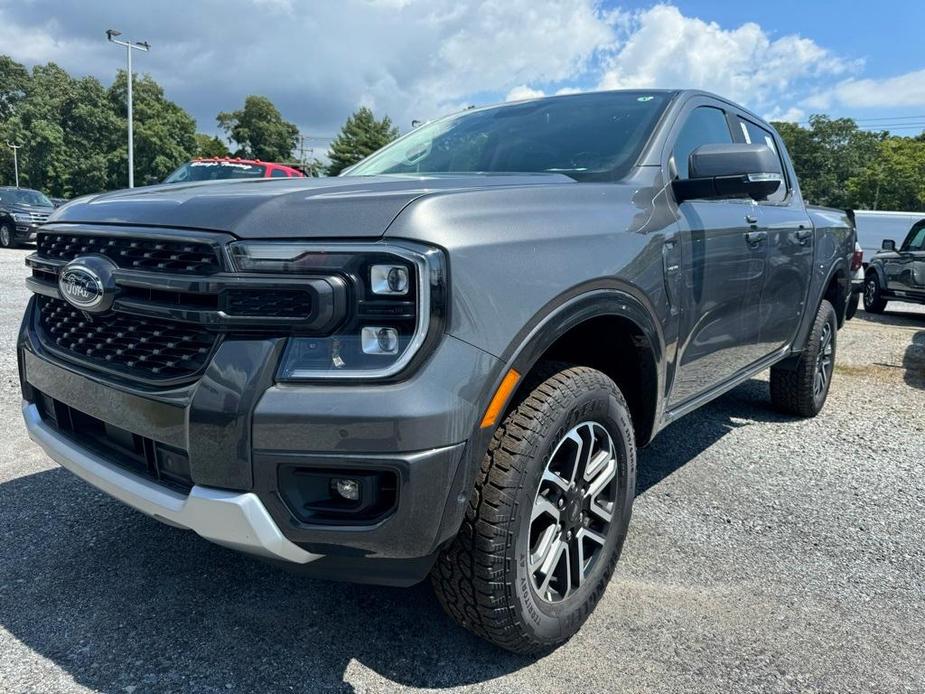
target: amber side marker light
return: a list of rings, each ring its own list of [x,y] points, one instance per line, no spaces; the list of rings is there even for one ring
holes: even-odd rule
[[[516,370],[510,369],[505,376],[491,400],[487,409],[481,422],[481,428],[485,428],[493,426],[496,422],[503,409],[505,404],[522,376]]]

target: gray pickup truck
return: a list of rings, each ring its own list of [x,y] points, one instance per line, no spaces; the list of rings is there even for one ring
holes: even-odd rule
[[[605,591],[626,537],[635,490],[636,452],[667,425],[768,368],[772,403],[795,416],[816,416],[825,401],[833,373],[837,330],[844,318],[855,232],[844,212],[806,207],[780,136],[759,117],[717,96],[691,91],[617,91],[547,98],[470,110],[421,126],[336,178],[222,182],[145,188],[77,200],[57,210],[39,234],[27,286],[33,291],[18,341],[24,416],[30,435],[53,459],[102,491],[165,523],[192,530],[211,541],[328,578],[408,586],[429,576],[443,605],[461,624],[500,646],[526,654],[548,649],[575,634]]]

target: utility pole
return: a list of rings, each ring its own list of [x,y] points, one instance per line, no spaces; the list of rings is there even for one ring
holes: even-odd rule
[[[121,32],[109,28],[106,32],[108,40],[113,43],[125,47],[127,56],[127,109],[128,131],[128,188],[134,188],[133,125],[133,99],[132,50],[149,51],[151,45],[147,42],[134,42],[118,40],[114,37],[120,36]]]
[[[19,188],[18,163],[18,149],[24,145],[15,145],[8,142],[7,144],[10,149],[12,149],[14,158],[15,184],[16,187]]]

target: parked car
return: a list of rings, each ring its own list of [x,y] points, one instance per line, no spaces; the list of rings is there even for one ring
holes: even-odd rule
[[[0,187],[0,247],[7,249],[17,247],[23,243],[35,240],[38,227],[45,222],[54,208],[53,203],[40,191],[25,188],[9,187]]]
[[[283,164],[236,158],[221,157],[217,158],[197,158],[180,166],[165,179],[163,183],[179,183],[233,179],[266,178],[299,178],[305,176],[301,171],[293,167]]]
[[[910,227],[917,222],[925,219],[925,212],[904,212],[859,210],[854,213],[855,217],[858,239],[867,260],[871,259],[881,248],[882,241],[886,239],[892,240],[899,245],[905,237]]]
[[[626,538],[636,484],[636,453],[666,425],[769,368],[771,401],[784,412],[811,418],[823,408],[834,372],[836,334],[845,313],[856,234],[845,211],[806,207],[782,140],[766,121],[728,100],[696,91],[615,91],[548,98],[473,109],[421,126],[336,178],[185,186],[111,193],[63,206],[40,233],[28,285],[33,292],[18,340],[26,426],[50,457],[110,495],[166,523],[193,530],[208,540],[329,578],[409,586],[429,576],[444,608],[471,631],[513,652],[532,653],[560,643],[575,633],[604,593]]]
[[[895,241],[889,239],[883,240],[882,249],[871,260],[867,269],[864,296],[864,306],[866,311],[879,314],[883,312],[890,300],[899,300],[905,302],[925,304],[925,218],[911,227],[898,250]]]

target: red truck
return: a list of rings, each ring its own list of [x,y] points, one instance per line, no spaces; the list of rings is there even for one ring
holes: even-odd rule
[[[237,158],[223,157],[214,158],[197,158],[183,164],[168,176],[163,183],[178,183],[227,179],[281,177],[304,177],[304,173],[295,168],[282,164]]]

